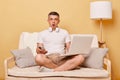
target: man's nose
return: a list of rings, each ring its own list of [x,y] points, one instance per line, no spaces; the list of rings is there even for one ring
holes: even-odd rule
[[[55,23],[55,20],[53,20],[52,23]]]
[[[54,22],[54,20],[51,21]]]

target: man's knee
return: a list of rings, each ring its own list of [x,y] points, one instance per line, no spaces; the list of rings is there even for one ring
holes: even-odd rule
[[[42,59],[44,59],[42,55],[41,54],[37,54],[35,58],[36,63],[41,66],[44,64],[44,60]]]
[[[84,60],[85,59],[83,55],[79,55],[75,56],[75,59],[78,64],[82,64]]]

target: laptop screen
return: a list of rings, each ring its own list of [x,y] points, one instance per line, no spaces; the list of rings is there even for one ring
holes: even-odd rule
[[[86,54],[90,52],[88,51],[90,51],[93,38],[92,36],[73,36],[69,50],[68,54],[69,53],[72,54],[77,53],[81,53]]]

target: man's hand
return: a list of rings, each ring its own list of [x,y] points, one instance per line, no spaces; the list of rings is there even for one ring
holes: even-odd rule
[[[46,54],[48,52],[46,50],[40,47],[37,47],[36,50],[37,54]]]

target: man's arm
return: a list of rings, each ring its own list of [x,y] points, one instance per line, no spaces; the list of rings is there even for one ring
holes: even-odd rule
[[[37,43],[37,47],[36,50],[37,54],[44,54],[48,52],[43,48],[45,46],[41,43]]]
[[[65,42],[65,48],[66,54],[69,50],[71,42],[67,42],[66,44]]]

